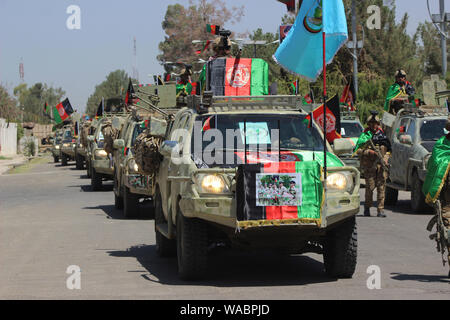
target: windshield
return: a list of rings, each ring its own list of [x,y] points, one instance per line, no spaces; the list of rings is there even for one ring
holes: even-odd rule
[[[71,130],[68,130],[64,132],[63,137],[63,142],[72,142],[72,134]]]
[[[293,115],[237,114],[224,114],[211,116],[201,116],[197,117],[195,127],[198,127],[200,132],[194,130],[191,149],[194,158],[205,160],[207,155],[213,155],[215,163],[208,163],[208,165],[225,163],[225,158],[230,159],[229,154],[235,154],[241,157],[244,153],[244,149],[251,153],[261,152],[279,156],[279,150],[282,156],[291,151],[323,151],[323,141],[321,136],[314,126],[310,127],[305,115]],[[233,165],[236,163],[228,163],[227,159],[227,165]],[[246,130],[247,134],[243,134]]]
[[[362,126],[357,122],[341,122],[341,134],[343,138],[350,138],[359,137],[361,134],[363,130]]]
[[[134,146],[137,138],[137,137],[146,129],[141,127],[141,123],[137,123],[134,128],[130,146]]]
[[[433,120],[423,120],[423,123],[420,129],[420,134],[422,142],[423,141],[436,141],[442,137],[444,134],[445,136],[444,130],[446,123],[447,119],[437,119]]]

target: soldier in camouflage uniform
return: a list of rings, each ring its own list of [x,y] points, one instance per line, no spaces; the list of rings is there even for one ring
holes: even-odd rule
[[[388,176],[387,165],[391,150],[391,146],[389,141],[380,126],[380,121],[377,115],[371,115],[367,121],[368,127],[364,132],[370,131],[373,135],[372,139],[373,143],[377,150],[374,150],[373,146],[368,142],[364,147],[359,149],[357,153],[360,157],[361,168],[364,173],[366,183],[365,194],[364,216],[370,216],[370,209],[373,204],[373,190],[377,189],[377,206],[378,217],[387,217],[384,213],[385,190],[386,182]],[[380,159],[379,152],[383,158],[384,159]],[[385,166],[382,165],[381,161],[384,161]]]

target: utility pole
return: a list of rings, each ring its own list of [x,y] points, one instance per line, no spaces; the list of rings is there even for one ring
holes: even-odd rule
[[[445,10],[445,4],[444,0],[439,0],[440,6],[440,14],[433,14],[432,17],[432,21],[435,25],[439,24],[440,27],[438,28],[440,32],[441,38],[442,61],[442,70],[443,78],[445,79],[447,71],[447,42],[446,23],[450,22],[450,13],[446,13]]]
[[[441,33],[442,31],[441,38],[442,58],[442,66],[443,76],[444,80],[446,78],[447,68],[447,58],[446,29],[446,24],[447,22],[445,10],[445,4],[444,0],[440,0],[440,6],[441,26]]]
[[[357,95],[358,93],[358,69],[357,40],[357,32],[356,27],[357,23],[356,10],[356,0],[352,0],[352,30],[353,52],[353,78],[355,94]]]

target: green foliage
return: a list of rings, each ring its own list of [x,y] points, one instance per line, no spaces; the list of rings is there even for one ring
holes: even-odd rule
[[[51,123],[51,116],[52,108],[58,104],[61,101],[65,94],[62,88],[54,88],[42,83],[37,83],[28,89],[27,84],[21,84],[14,88],[14,94],[18,101],[20,110],[19,113],[23,110],[23,122],[34,122],[43,124],[47,124]],[[44,112],[44,106],[46,101],[48,104],[48,111],[46,115]]]
[[[192,40],[212,40],[214,36],[206,32],[206,25],[211,24],[218,25],[226,29],[230,28],[230,24],[241,21],[240,20],[243,15],[243,7],[230,7],[222,0],[191,0],[188,7],[178,4],[172,5],[168,5],[162,26],[166,34],[164,41],[159,43],[159,48],[161,53],[157,58],[161,63],[170,62],[181,62],[191,64],[195,62],[200,58],[206,60],[212,52],[209,50],[199,55],[194,52],[197,50],[202,50],[203,44],[192,45]],[[201,70],[202,64],[195,64],[193,70]],[[170,72],[172,68],[167,66],[165,71]]]
[[[12,121],[17,120],[19,112],[18,108],[16,106],[17,103],[15,99],[11,97],[5,87],[4,87],[0,85],[0,118],[4,118],[8,121]]]
[[[24,136],[24,129],[21,123],[19,122],[17,122],[17,140],[19,143],[20,139]]]
[[[36,144],[34,140],[35,139],[29,139],[25,142],[24,153],[27,157],[31,157],[36,155]]]
[[[120,97],[124,98],[128,87],[129,81],[129,77],[127,73],[123,70],[117,70],[112,72],[107,76],[105,81],[96,86],[94,93],[88,98],[86,112],[90,117],[94,117],[97,111],[99,105],[103,98],[106,100],[112,98],[116,98]]]

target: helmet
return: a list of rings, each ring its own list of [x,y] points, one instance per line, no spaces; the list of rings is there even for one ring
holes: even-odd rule
[[[221,49],[225,49],[225,47],[227,47],[231,48],[231,44],[232,46],[230,39],[226,38],[226,44],[222,37],[218,37],[214,40],[213,45],[213,50],[217,52],[218,51]]]
[[[406,72],[404,70],[398,69],[400,70],[397,70],[395,74],[395,78],[402,77],[406,77]]]
[[[376,115],[370,115],[367,120],[367,123],[374,122],[378,123],[379,124],[381,123],[379,117]]]

